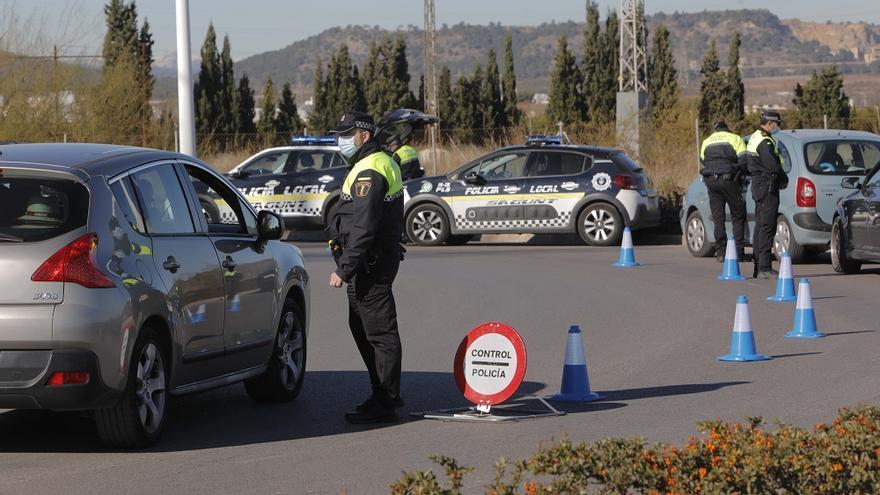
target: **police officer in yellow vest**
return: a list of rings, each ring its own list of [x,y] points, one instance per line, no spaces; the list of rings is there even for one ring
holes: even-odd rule
[[[772,268],[772,249],[776,226],[779,203],[779,191],[786,188],[788,184],[788,178],[782,166],[782,162],[777,143],[772,135],[780,130],[783,123],[779,113],[775,111],[763,111],[760,118],[760,128],[749,137],[747,149],[747,159],[749,172],[752,177],[752,196],[755,201],[755,224],[753,237],[754,265],[754,278],[775,279],[779,273]]]
[[[392,157],[399,166],[401,170],[401,176],[404,181],[419,178],[425,175],[424,169],[421,166],[418,151],[407,143],[402,143],[394,141],[389,143],[389,147],[393,153]]]
[[[723,261],[726,249],[727,239],[725,224],[726,220],[726,207],[730,209],[730,214],[738,259],[744,259],[746,208],[742,187],[742,178],[747,172],[745,159],[746,145],[741,137],[729,131],[728,126],[722,120],[714,125],[714,132],[703,141],[700,154],[701,162],[701,174],[708,190],[709,202],[714,228],[714,251],[717,260]]]
[[[346,113],[332,133],[337,134],[340,151],[352,167],[345,178],[340,195],[340,202],[328,229],[337,269],[330,275],[330,287],[340,288],[346,283],[349,308],[349,325],[356,344],[368,370],[372,388],[370,397],[344,418],[352,423],[370,423],[396,421],[397,417],[395,410],[403,405],[400,395],[401,362],[402,354],[392,285],[397,274],[403,251],[400,244],[403,228],[403,189],[399,167],[381,148],[376,139],[376,127],[372,117],[363,112]]]

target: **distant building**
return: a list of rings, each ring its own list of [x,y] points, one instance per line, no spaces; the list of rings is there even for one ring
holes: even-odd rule
[[[865,47],[864,60],[868,64],[880,61],[880,45],[871,45],[873,46]]]
[[[546,93],[535,93],[532,98],[532,103],[535,104],[548,105],[550,101],[549,95]]]

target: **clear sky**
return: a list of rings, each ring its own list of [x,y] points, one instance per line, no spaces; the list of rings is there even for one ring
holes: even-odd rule
[[[209,22],[213,21],[219,38],[228,33],[233,50],[233,58],[237,60],[256,53],[278,49],[334,26],[357,25],[375,25],[392,29],[410,25],[423,26],[423,1],[416,0],[190,0],[193,52],[198,52]],[[437,25],[458,23],[481,24],[498,21],[503,25],[536,25],[544,22],[581,21],[585,18],[585,2],[581,0],[435,0]],[[71,51],[100,53],[100,45],[103,34],[103,0],[0,0],[0,18],[12,11],[19,17],[18,25],[43,25],[45,37],[58,36],[57,32],[80,33],[73,41],[65,40]],[[767,8],[782,18],[797,18],[814,21],[864,21],[880,24],[880,0],[779,0],[774,2],[746,0],[645,0],[648,13],[681,11],[685,12],[747,8]],[[139,19],[148,18],[156,41],[154,53],[158,61],[175,51],[175,0],[138,0]],[[602,12],[619,5],[619,0],[598,0]],[[4,20],[0,19],[0,37],[4,31]]]

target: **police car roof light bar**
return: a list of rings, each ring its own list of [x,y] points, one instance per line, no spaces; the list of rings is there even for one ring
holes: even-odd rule
[[[541,146],[551,144],[559,145],[563,144],[563,137],[559,135],[531,135],[526,137],[526,145],[537,145]]]
[[[336,136],[293,136],[291,140],[293,145],[312,145],[331,144],[335,145],[337,142]]]

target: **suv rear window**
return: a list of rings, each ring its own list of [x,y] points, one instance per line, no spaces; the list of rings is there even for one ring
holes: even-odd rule
[[[8,241],[17,242],[36,242],[52,238],[64,234],[82,226],[86,223],[89,204],[89,195],[87,189],[82,185],[73,181],[57,180],[38,178],[0,177],[0,219],[0,242]]]
[[[876,164],[880,161],[880,142],[843,140],[830,140],[807,143],[804,150],[807,168],[810,172],[820,175],[864,175]]]

